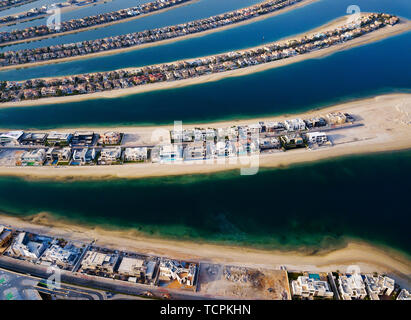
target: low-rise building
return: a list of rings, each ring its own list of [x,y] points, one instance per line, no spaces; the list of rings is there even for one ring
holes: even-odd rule
[[[72,151],[70,147],[60,148],[55,148],[53,147],[46,150],[46,157],[47,161],[51,163],[62,164],[69,164],[69,163],[71,159]]]
[[[1,247],[5,244],[10,240],[12,236],[12,232],[11,230],[7,230],[2,226],[0,226],[0,247]]]
[[[327,135],[323,132],[310,132],[306,134],[306,135],[308,142],[314,144],[322,144],[328,141],[328,139]]]
[[[46,140],[47,144],[51,146],[68,146],[70,143],[73,136],[72,134],[68,133],[50,132],[47,137]]]
[[[144,259],[140,259],[127,257],[123,257],[117,271],[118,273],[129,276],[136,276],[140,278],[141,277],[145,275],[147,268],[145,264],[145,260]]]
[[[288,135],[284,135],[280,137],[280,141],[282,145],[285,149],[296,148],[300,147],[304,147],[304,141],[300,134],[289,134]]]
[[[75,263],[79,257],[81,250],[77,247],[72,244],[67,244],[63,247],[55,243],[45,250],[41,258],[42,263],[47,262],[55,264],[61,268],[65,269],[69,267],[73,267]]]
[[[107,148],[103,148],[98,159],[98,163],[104,165],[108,165],[116,163],[120,163],[122,155],[122,151],[121,147],[109,147]]]
[[[394,288],[395,280],[388,277],[379,275],[377,276],[365,275],[364,278],[364,282],[371,300],[379,300],[379,296],[383,295],[387,295],[387,296],[391,295],[394,290]]]
[[[357,273],[352,273],[354,274],[339,275],[338,282],[338,288],[340,292],[342,300],[363,299],[367,296],[367,293],[364,282],[361,275]]]
[[[45,133],[33,133],[27,132],[29,133],[24,133],[21,139],[20,143],[23,145],[44,145],[46,142],[47,134]]]
[[[74,146],[90,146],[94,144],[95,140],[95,133],[91,131],[76,131],[73,136],[71,143]]]
[[[332,298],[334,294],[329,285],[327,281],[323,281],[312,278],[308,276],[299,276],[296,281],[294,279],[291,283],[293,294],[298,296],[307,297],[314,297],[316,296],[321,297]]]
[[[130,162],[144,162],[148,160],[148,149],[145,147],[135,147],[133,148],[125,148],[124,153],[124,160]]]
[[[23,131],[11,131],[9,132],[8,132],[0,134],[0,143],[5,144],[11,143],[17,145],[19,145],[21,139],[24,133]]]
[[[38,259],[48,246],[48,241],[45,239],[38,239],[30,235],[25,232],[22,232],[17,235],[12,244],[9,250],[9,252],[18,257],[23,257],[29,259]]]
[[[98,143],[104,145],[117,145],[121,143],[122,134],[118,132],[110,131],[108,132],[106,132],[101,135],[100,136]]]
[[[23,152],[20,156],[20,157],[21,158],[16,160],[16,165],[25,166],[39,166],[43,165],[46,159],[46,150],[44,149],[38,149],[36,150],[31,150]]]
[[[206,150],[205,143],[203,142],[196,142],[188,144],[184,150],[184,160],[202,160],[206,158]]]
[[[85,164],[89,164],[94,160],[96,156],[96,152],[94,148],[82,148],[80,149],[75,149],[73,153],[73,161],[75,162],[74,164],[84,165]]]
[[[306,129],[306,125],[304,121],[302,119],[296,118],[298,119],[285,120],[284,124],[287,131],[291,131],[289,132],[296,131],[301,131]]]
[[[164,259],[159,263],[159,276],[167,281],[177,280],[180,284],[184,284],[189,286],[193,286],[195,284],[197,271],[197,265],[193,263],[188,264],[188,266],[184,265],[176,260]],[[183,263],[186,264],[188,263]]]
[[[165,144],[167,145],[163,145],[160,147],[159,154],[160,162],[168,162],[179,161],[183,160],[183,149],[182,145],[176,144]]]
[[[397,298],[397,300],[411,300],[411,294],[408,290],[404,289],[402,289]]]
[[[88,251],[85,256],[81,263],[82,269],[85,270],[99,271],[113,273],[117,267],[118,262],[119,260],[119,256],[115,254],[109,254],[103,253],[96,251]]]

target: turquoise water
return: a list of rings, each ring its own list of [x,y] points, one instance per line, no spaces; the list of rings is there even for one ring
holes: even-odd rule
[[[411,85],[411,65],[406,52],[410,52],[411,32],[381,41],[334,54],[325,58],[309,60],[294,64],[243,77],[229,78],[216,82],[175,89],[164,90],[134,95],[117,99],[102,99],[71,103],[0,110],[0,127],[41,128],[81,126],[89,125],[98,126],[109,126],[139,124],[164,124],[171,123],[175,120],[182,120],[186,122],[209,121],[262,116],[296,112],[352,99],[367,97],[377,94],[396,92],[409,92]],[[263,34],[266,41],[270,41],[316,27],[344,14],[348,2],[344,0],[334,1],[323,0],[266,20],[203,37],[180,41],[170,45],[155,47],[114,56],[20,70],[13,70],[0,73],[0,79],[14,80],[37,76],[44,76],[102,70],[127,66],[161,62],[210,54],[260,44]],[[384,11],[411,18],[411,3],[403,0],[393,2],[382,0],[375,1],[363,0],[358,2],[363,11]],[[192,10],[203,1],[183,8]],[[226,11],[216,4],[214,11]],[[182,8],[176,10],[169,10],[167,14],[179,12]],[[399,51],[405,54],[394,54]]]
[[[360,239],[396,248],[411,255],[409,190],[411,151],[359,156],[280,169],[262,170],[255,176],[240,176],[237,171],[206,175],[128,180],[60,182],[50,181],[30,181],[8,177],[0,177],[0,210],[20,217],[49,211],[55,217],[93,226],[100,225],[112,228],[134,229],[149,235],[190,240],[249,245],[266,248],[339,247],[348,238]],[[255,74],[187,87],[146,93],[110,100],[104,99],[73,103],[0,110],[0,128],[17,128],[21,129],[87,126],[111,126],[141,124],[168,124],[174,121],[197,122],[255,117],[296,112],[384,93],[411,92],[411,66],[409,59],[411,32],[368,45],[337,53],[321,59],[314,59]],[[32,77],[96,71],[182,59],[249,47],[272,41],[317,27],[343,14],[351,2],[347,0],[323,0],[309,6],[259,22],[202,37],[113,56],[0,73],[0,79],[18,80]],[[191,20],[191,15],[206,16],[258,2],[249,0],[231,1],[203,0],[191,6],[135,21],[135,28],[164,25]],[[411,18],[411,3],[407,0],[360,0],[356,2],[363,11],[383,11]],[[100,36],[96,34],[78,33],[76,37]]]
[[[402,92],[409,92],[411,87],[411,66],[408,55],[392,55],[392,47],[401,52],[409,51],[409,33],[365,46],[355,48],[320,59],[314,59],[242,77],[230,78],[215,82],[169,90],[156,91],[114,99],[103,99],[45,106],[4,109],[0,110],[0,127],[13,128],[44,128],[86,126],[110,126],[140,124],[169,124],[176,120],[187,122],[199,122],[252,117],[294,112],[320,107],[352,99],[366,97],[383,93]]]
[[[253,176],[241,176],[238,171],[206,175],[128,180],[64,182],[43,181],[35,182],[14,178],[0,177],[0,211],[19,216],[48,212],[58,218],[92,226],[101,225],[109,228],[134,229],[148,235],[179,239],[255,246],[265,248],[295,249],[301,247],[314,249],[341,246],[346,238],[365,239],[371,243],[387,245],[411,254],[409,190],[411,178],[411,151],[395,153],[352,157],[324,162],[294,166],[286,169],[266,169]]]

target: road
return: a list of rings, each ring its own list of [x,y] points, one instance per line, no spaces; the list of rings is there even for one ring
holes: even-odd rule
[[[168,289],[123,281],[105,278],[67,271],[61,271],[61,282],[67,284],[91,288],[102,291],[114,292],[129,295],[144,296],[147,291],[151,292],[154,298],[162,298],[164,294],[169,294],[171,299],[180,300],[212,300],[216,297],[211,297],[204,294],[188,291]],[[45,266],[37,265],[5,256],[0,256],[0,267],[9,270],[43,279],[49,278],[50,274]],[[86,289],[82,289],[84,292]]]

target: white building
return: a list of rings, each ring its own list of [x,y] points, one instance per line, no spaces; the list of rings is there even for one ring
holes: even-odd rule
[[[293,280],[291,284],[293,293],[295,295],[306,297],[315,296],[332,298],[334,294],[331,289],[327,281],[322,281],[311,278],[307,276],[298,276],[297,280]]]
[[[79,248],[70,245],[66,245],[64,248],[54,243],[51,247],[45,250],[41,258],[42,261],[51,262],[61,266],[65,267],[74,263],[80,252]]]
[[[177,261],[173,260],[165,259],[160,262],[159,267],[159,276],[168,280],[166,281],[177,280],[181,284],[185,284],[189,286],[193,286],[194,284],[197,271],[197,266],[194,264],[189,264],[188,268],[184,267]]]
[[[384,294],[388,296],[391,295],[394,290],[394,286],[395,282],[394,280],[386,276],[377,275],[379,276],[377,276],[365,275],[364,280],[369,295],[372,301],[373,300],[379,300],[379,296]]]
[[[15,239],[10,249],[13,254],[17,256],[20,256],[25,257],[31,259],[35,259],[39,258],[46,248],[47,246],[47,242],[26,241],[26,233],[21,231]]]
[[[328,141],[328,139],[327,135],[323,132],[310,132],[306,134],[307,138],[310,143],[313,143],[322,144]]]
[[[46,150],[44,149],[37,149],[39,150],[35,150],[25,151],[20,157],[20,165],[25,166],[39,166],[43,165],[46,159]]]
[[[136,162],[147,161],[148,157],[148,149],[145,147],[137,147],[133,148],[125,148],[124,155],[124,157],[125,161]]]
[[[73,161],[83,164],[89,163],[95,159],[96,153],[94,148],[89,148],[85,147],[87,148],[76,149],[74,150],[73,155]]]
[[[203,142],[194,142],[196,143],[191,143],[187,145],[184,151],[184,160],[201,160],[205,159],[206,155],[206,149]]]
[[[103,148],[98,159],[98,163],[103,165],[108,164],[112,164],[112,163],[120,161],[122,152],[121,147],[110,147],[108,148]]]
[[[340,275],[338,279],[338,287],[341,294],[341,298],[344,300],[360,299],[364,299],[367,294],[364,282],[361,275],[357,273],[353,273],[355,274]]]
[[[408,290],[404,289],[402,289],[397,298],[397,300],[411,300],[411,294]]]
[[[284,124],[287,131],[299,131],[304,130],[306,129],[306,125],[304,121],[302,119],[298,118],[297,119],[285,120]]]
[[[96,251],[88,251],[85,256],[81,263],[83,269],[98,270],[110,272],[114,272],[114,270],[117,264],[118,258],[119,260],[118,255],[101,253]]]
[[[16,145],[18,145],[20,140],[24,133],[23,131],[11,131],[9,132],[0,134],[0,143],[12,143]]]
[[[50,132],[47,137],[47,142],[52,145],[67,145],[70,143],[72,136],[72,134],[68,133],[62,133],[56,132],[52,131],[54,132]]]
[[[118,273],[130,276],[139,276],[142,272],[146,273],[146,268],[144,264],[145,260],[141,259],[125,257],[123,257],[120,265],[118,269]]]
[[[160,147],[159,154],[160,162],[183,161],[183,149],[182,145],[176,144],[165,144],[167,145],[163,145]]]

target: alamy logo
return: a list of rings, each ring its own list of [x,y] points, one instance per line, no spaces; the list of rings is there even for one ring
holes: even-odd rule
[[[61,289],[61,271],[58,267],[54,266],[51,266],[47,268],[47,274],[51,274],[48,278],[46,284],[47,282],[47,287],[52,290],[57,289]]]
[[[54,4],[48,7],[47,12],[50,15],[47,20],[46,24],[48,28],[52,30],[59,31],[61,28],[61,10]]]
[[[233,165],[239,167],[241,175],[254,175],[258,173],[260,164],[259,135],[259,131],[251,131],[239,127],[238,130],[229,137],[225,134],[221,136],[215,129],[206,129],[183,130],[182,121],[174,121],[174,126],[170,137],[170,131],[163,129],[157,129],[152,132],[151,141],[154,145],[153,149],[157,150],[157,158],[153,162],[165,163],[179,165],[191,165],[195,164],[218,165]]]
[[[357,5],[351,5],[347,7],[346,13],[349,14],[348,21],[347,19],[347,24],[356,23],[359,19],[361,16],[361,10],[359,6]]]

